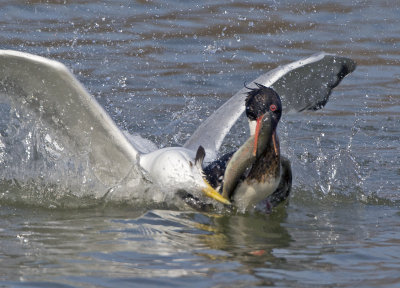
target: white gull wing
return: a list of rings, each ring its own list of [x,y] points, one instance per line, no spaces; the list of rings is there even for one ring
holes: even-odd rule
[[[354,61],[348,58],[338,56],[322,52],[277,68],[267,73],[260,76],[251,82],[247,87],[256,88],[255,82],[275,89],[281,98],[284,112],[297,111],[302,111],[306,109],[318,109],[325,105],[333,88],[337,86],[344,77],[355,69],[356,65]],[[245,101],[247,88],[242,88],[202,123],[184,145],[185,148],[196,151],[200,145],[203,146],[206,152],[206,163],[216,159],[218,151],[225,137],[245,109]]]
[[[39,119],[62,134],[76,155],[88,155],[91,166],[96,177],[107,186],[119,183],[130,171],[137,160],[138,150],[132,145],[108,115],[98,103],[63,64],[42,57],[20,52],[7,50],[0,50],[0,93],[8,95],[14,105],[22,106],[36,114]]]

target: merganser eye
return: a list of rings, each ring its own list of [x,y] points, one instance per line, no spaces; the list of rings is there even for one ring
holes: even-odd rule
[[[270,111],[274,112],[275,111],[277,110],[277,106],[275,104],[271,104],[273,105],[270,105]]]

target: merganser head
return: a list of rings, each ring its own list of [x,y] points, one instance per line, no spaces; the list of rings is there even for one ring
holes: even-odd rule
[[[259,135],[263,120],[267,115],[270,119],[271,123],[271,128],[275,152],[278,153],[278,147],[276,137],[276,128],[279,121],[281,117],[282,111],[282,106],[281,101],[279,96],[272,88],[256,83],[254,84],[258,87],[256,88],[247,88],[251,90],[247,94],[245,102],[246,110],[246,115],[248,119],[249,123],[250,131],[250,135],[253,136],[254,134],[254,146],[253,153],[256,157],[258,144]]]

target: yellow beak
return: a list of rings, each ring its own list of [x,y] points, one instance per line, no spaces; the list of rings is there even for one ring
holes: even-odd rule
[[[229,200],[225,198],[220,194],[213,188],[211,187],[207,181],[203,179],[206,185],[206,187],[202,189],[203,193],[207,196],[224,204],[229,205],[231,204]]]

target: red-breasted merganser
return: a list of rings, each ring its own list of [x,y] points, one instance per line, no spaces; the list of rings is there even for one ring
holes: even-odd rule
[[[247,95],[245,102],[246,110],[246,115],[248,119],[250,128],[250,138],[234,153],[229,153],[207,166],[204,170],[208,182],[226,198],[231,200],[235,206],[243,210],[254,206],[261,201],[274,194],[272,203],[277,204],[287,198],[290,192],[291,186],[291,173],[290,162],[280,154],[279,140],[277,134],[277,126],[282,114],[282,105],[279,95],[271,88],[256,83],[256,88],[251,88]]]

